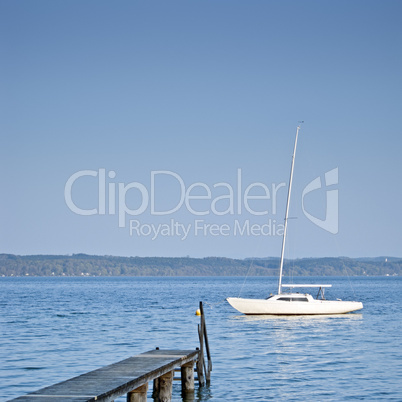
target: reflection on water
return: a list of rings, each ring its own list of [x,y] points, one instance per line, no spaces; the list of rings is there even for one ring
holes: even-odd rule
[[[230,318],[250,321],[263,321],[268,320],[272,321],[279,320],[277,321],[305,322],[309,322],[310,320],[314,322],[325,322],[328,320],[339,318],[347,320],[350,319],[357,319],[359,320],[363,318],[363,313],[352,313],[350,314],[343,314],[321,315],[307,315],[303,316],[297,315],[293,316],[285,315],[280,316],[276,315],[236,315]]]
[[[200,319],[194,315],[200,300],[206,300],[205,309],[213,366],[211,386],[199,389],[194,394],[194,401],[315,400],[333,401],[352,399],[380,400],[385,399],[402,400],[402,392],[398,383],[402,375],[401,330],[402,311],[399,295],[402,280],[396,278],[352,278],[354,295],[343,278],[331,279],[339,298],[361,300],[365,308],[359,313],[324,316],[241,316],[222,300],[243,284],[242,278],[0,278],[0,362],[0,399],[6,400],[156,347],[176,349],[195,348],[198,344],[197,325]],[[244,290],[251,297],[265,292],[267,279],[250,278]],[[182,401],[180,394],[180,383],[175,383],[173,401]]]

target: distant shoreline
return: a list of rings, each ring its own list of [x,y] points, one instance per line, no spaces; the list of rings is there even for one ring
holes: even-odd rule
[[[278,276],[279,258],[275,257],[261,258],[235,259],[220,257],[193,258],[187,257],[135,257],[97,256],[84,254],[62,255],[32,255],[24,256],[9,254],[0,254],[0,276],[4,277],[45,276],[43,277],[60,276],[78,277],[85,276],[95,276],[104,277],[119,276],[158,277],[175,276],[179,277],[236,276]],[[285,261],[285,271],[294,276],[402,276],[402,258],[392,257],[359,258],[337,257],[326,257],[324,258],[304,258]]]

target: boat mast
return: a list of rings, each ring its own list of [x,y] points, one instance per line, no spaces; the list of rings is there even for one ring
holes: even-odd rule
[[[295,157],[298,137],[298,135],[300,128],[300,123],[297,128],[295,140],[294,149],[292,157],[292,161],[291,165],[289,185],[287,199],[286,209],[284,223],[284,230],[282,242],[282,247],[280,264],[279,281],[278,290],[278,294],[282,294],[282,276],[284,257],[285,243],[286,239],[287,227],[289,208],[292,183],[294,166]]]

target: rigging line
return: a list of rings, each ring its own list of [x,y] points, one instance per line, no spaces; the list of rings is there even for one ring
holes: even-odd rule
[[[293,240],[292,236],[288,236],[288,248],[287,250],[288,262],[290,266],[290,283],[294,283],[294,259],[290,258],[292,257],[293,249]]]
[[[286,235],[286,241],[288,245],[288,246],[285,251],[284,265],[283,263],[285,273],[288,272],[288,275],[283,275],[289,277],[288,282],[290,283],[294,283],[295,269],[295,259],[293,255],[294,255],[294,236],[290,235],[289,236],[289,231]],[[292,217],[288,217],[288,221],[299,219],[297,218],[299,217],[296,216]]]
[[[250,264],[244,279],[243,283],[240,288],[239,292],[238,297],[240,297],[242,291],[245,285],[249,275],[255,263],[256,257],[252,257],[251,260]],[[258,255],[262,248],[263,241],[263,237],[265,236],[259,236],[258,240],[255,247],[254,246],[255,252],[253,253]]]
[[[352,291],[354,297],[356,298],[356,293],[352,283],[351,278],[349,272],[350,271],[351,273],[351,269],[344,263],[343,264],[344,270],[346,273],[348,280],[349,285]]]
[[[354,297],[355,299],[356,297],[356,293],[351,280],[350,273],[350,272],[353,273],[353,272],[344,262],[343,265],[343,271],[345,272],[348,279],[348,282]],[[333,240],[336,246],[338,256],[340,256],[341,255],[340,250],[340,246],[337,235],[333,235]]]
[[[245,277],[242,285],[240,289],[238,297],[240,297],[240,295],[247,280],[249,274],[254,264],[254,258],[253,258],[250,265]]]

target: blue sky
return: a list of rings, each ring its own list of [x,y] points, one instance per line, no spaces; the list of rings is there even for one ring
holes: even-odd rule
[[[248,186],[261,182],[267,188],[287,182],[297,122],[303,120],[297,152],[290,216],[288,257],[351,256],[400,256],[402,213],[400,208],[401,188],[402,34],[400,22],[402,3],[398,1],[124,1],[13,1],[0,2],[1,57],[0,252],[20,254],[61,254],[78,253],[137,256],[222,256],[240,258],[252,256],[279,256],[281,239],[279,234],[257,234],[263,225],[283,222],[287,188],[278,189],[275,214],[272,190],[265,199],[247,201],[251,211],[268,212],[262,216],[246,211],[243,194]],[[303,189],[318,176],[323,186],[305,196],[304,210],[321,220],[335,212],[326,210],[325,173],[338,168],[337,199],[337,233],[331,233],[309,220],[302,208]],[[65,201],[65,186],[72,174],[87,170],[98,176],[82,176],[72,184],[71,199],[82,210],[97,210],[97,214],[81,216],[70,209]],[[106,192],[105,215],[100,214],[98,178],[105,168],[105,190],[116,189],[115,214],[109,213],[110,192]],[[173,172],[156,175],[154,201],[159,211],[178,208],[176,212],[158,216],[151,211],[151,175],[158,171]],[[119,227],[119,201],[133,211],[145,206],[142,213],[124,216],[125,227]],[[172,222],[191,228],[186,239],[170,230]],[[187,202],[191,209],[205,214],[194,214],[181,199],[192,185],[188,195],[208,197]],[[146,235],[152,226],[166,229],[163,235]],[[256,224],[256,233],[234,231],[243,226]],[[249,195],[264,195],[265,187],[254,185]],[[147,203],[137,184],[129,190],[129,183],[140,183],[150,198]],[[142,231],[129,233],[130,220]],[[126,200],[119,196],[119,184],[126,189]],[[242,176],[241,190],[237,186],[239,168]],[[234,190],[231,201],[227,191],[229,185]],[[217,225],[211,233],[206,225]],[[239,191],[242,208],[237,205]]]

